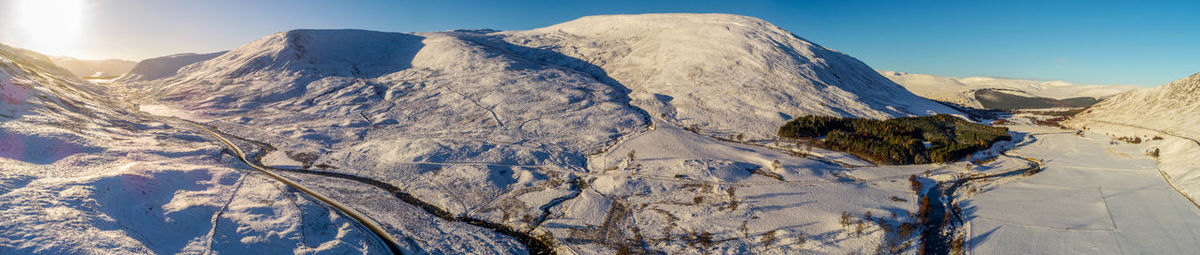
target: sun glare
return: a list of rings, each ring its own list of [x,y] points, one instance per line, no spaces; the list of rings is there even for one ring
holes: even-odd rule
[[[19,35],[28,42],[26,47],[42,53],[54,55],[73,55],[78,54],[78,43],[81,38],[83,22],[85,0],[15,0],[15,15],[11,16],[20,31]]]

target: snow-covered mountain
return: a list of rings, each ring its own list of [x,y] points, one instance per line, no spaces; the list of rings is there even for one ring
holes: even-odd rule
[[[760,19],[724,14],[650,14],[589,17],[530,31],[471,30],[418,33],[393,33],[356,30],[295,30],[270,35],[205,61],[183,66],[171,77],[118,84],[138,95],[130,98],[148,112],[186,117],[275,149],[262,158],[263,163],[282,168],[312,169],[354,178],[349,182],[316,175],[289,175],[347,201],[404,240],[411,240],[424,251],[451,253],[508,253],[521,249],[519,236],[499,236],[487,229],[458,227],[463,221],[433,218],[419,221],[394,211],[411,207],[383,195],[361,200],[353,180],[370,180],[390,185],[456,218],[467,217],[512,231],[551,239],[555,247],[588,254],[614,252],[637,236],[664,240],[638,248],[670,252],[698,252],[694,234],[733,240],[716,245],[727,251],[763,249],[761,235],[790,241],[824,233],[823,242],[774,244],[779,252],[823,251],[841,253],[874,249],[879,242],[904,242],[913,238],[882,231],[871,232],[861,239],[837,239],[837,218],[845,211],[913,210],[915,204],[890,204],[885,188],[837,183],[833,165],[756,146],[722,142],[707,136],[741,134],[751,139],[773,138],[778,127],[794,116],[809,114],[878,118],[958,112],[911,93],[851,57],[807,41]],[[841,203],[792,204],[785,194],[809,193],[814,199]],[[775,174],[753,175],[746,170],[771,165],[773,160],[781,160]],[[774,205],[772,210],[722,205],[731,201]],[[736,195],[734,189],[753,183],[770,183]],[[818,188],[789,183],[810,181],[829,184]],[[698,188],[689,176],[702,177],[708,188]],[[908,214],[899,214],[889,225],[912,220]],[[699,210],[709,216],[677,218]],[[634,164],[634,154],[654,157]],[[686,197],[687,206],[673,204],[677,197]],[[629,210],[629,206],[653,207],[657,210]],[[831,158],[846,157],[835,152],[822,152]],[[630,233],[635,225],[648,232]],[[602,234],[584,230],[606,228]],[[683,130],[695,126],[700,134]]]
[[[148,94],[158,94],[164,103],[217,116],[261,111],[266,119],[269,111],[302,112],[336,126],[360,126],[359,122],[387,126],[389,130],[439,130],[442,125],[472,133],[494,135],[566,145],[579,153],[594,150],[622,133],[648,125],[650,115],[678,125],[698,128],[712,134],[744,134],[753,139],[772,138],[778,127],[795,115],[811,114],[878,118],[958,112],[910,93],[853,58],[802,39],[760,19],[722,14],[650,14],[587,17],[558,25],[527,31],[462,31],[407,34],[352,30],[297,30],[273,34],[206,61],[182,67],[177,75],[147,83]],[[322,134],[312,141],[323,145],[362,140],[362,132],[306,130]],[[588,119],[545,119],[547,113]]]
[[[634,103],[654,115],[679,124],[727,132],[743,132],[755,138],[771,137],[780,125],[795,116],[809,114],[873,118],[885,118],[936,113],[958,113],[941,105],[919,97],[879,75],[868,66],[850,56],[808,41],[763,20],[743,16],[719,14],[651,14],[635,15],[591,16],[535,30],[497,33],[503,40],[524,47],[547,50],[570,57],[557,64],[572,66],[600,77],[609,78],[630,90]]]
[[[424,78],[412,76],[424,70],[437,71],[430,76],[459,76],[492,71],[506,64],[464,62],[461,46],[474,46],[498,56],[493,62],[510,62],[514,59],[571,69],[593,80],[627,91],[633,102],[651,114],[685,125],[725,132],[742,132],[757,138],[772,137],[777,127],[794,116],[810,114],[880,118],[957,112],[913,94],[880,76],[866,65],[846,55],[809,42],[764,21],[748,17],[718,14],[653,14],[624,16],[593,16],[537,30],[487,33],[457,32],[402,34],[359,31],[298,30],[272,35],[205,62],[183,68],[178,75],[165,79],[163,89],[174,95],[205,96],[209,98],[190,98],[193,107],[238,101],[243,106],[297,98],[314,81],[330,76],[379,79],[387,77],[410,76],[405,80],[416,81]],[[267,77],[293,82],[253,83]]]
[[[33,52],[0,45],[0,254],[164,254],[187,253],[345,253],[384,252],[385,248],[366,232],[359,230],[353,222],[304,197],[277,187],[273,181],[249,175],[246,168],[233,158],[221,153],[224,147],[211,141],[204,134],[178,128],[179,123],[166,123],[131,112],[128,105],[112,97],[107,89],[83,81],[65,69],[55,66],[49,58]]]
[[[121,77],[116,80],[117,82],[128,83],[161,79],[176,75],[182,67],[214,58],[225,53],[226,51],[204,54],[184,53],[143,60],[137,63],[128,70]]]
[[[987,77],[969,77],[961,78],[909,73],[890,71],[878,71],[885,77],[901,85],[916,94],[931,99],[979,108],[983,107],[976,96],[976,92],[982,90],[1000,91],[1004,93],[1031,98],[1041,97],[1051,99],[1091,98],[1100,99],[1123,92],[1134,90],[1143,89],[1143,87],[1131,85],[1094,85],[1074,84],[1063,81],[1048,81]]]
[[[78,77],[98,77],[119,76],[131,70],[137,62],[116,59],[98,60],[84,60],[67,57],[54,56],[56,57],[50,57],[54,64],[68,70]]]

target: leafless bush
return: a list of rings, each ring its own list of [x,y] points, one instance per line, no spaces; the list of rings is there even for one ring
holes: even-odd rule
[[[762,235],[762,242],[765,247],[769,247],[775,243],[777,241],[776,230],[771,230]],[[801,235],[799,240],[803,240],[803,235]]]
[[[910,175],[909,179],[911,187],[914,192],[919,194],[923,188],[922,183],[917,179],[916,175]]]

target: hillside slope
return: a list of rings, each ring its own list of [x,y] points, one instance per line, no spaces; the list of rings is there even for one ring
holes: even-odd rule
[[[1200,138],[1200,72],[1188,77],[1165,84],[1155,88],[1120,94],[1106,99],[1090,107],[1074,118],[1081,120],[1101,120],[1145,127],[1150,127],[1180,134],[1187,137]]]
[[[130,112],[128,105],[113,99],[107,89],[83,81],[40,54],[0,44],[0,220],[0,254],[152,254],[244,252],[268,254],[293,253],[357,253],[386,250],[371,235],[358,230],[354,223],[299,195],[279,189],[270,180],[252,177],[203,134],[177,128],[178,123],[166,123]],[[264,203],[260,201],[290,201],[282,203]]]
[[[161,79],[176,75],[182,67],[195,63],[211,59],[223,54],[227,51],[204,54],[186,53],[153,58],[140,61],[115,81],[119,82],[128,83]]]

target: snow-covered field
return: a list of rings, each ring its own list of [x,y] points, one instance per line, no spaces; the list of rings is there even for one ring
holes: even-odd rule
[[[1045,169],[1038,174],[1000,185],[986,186],[978,193],[961,200],[965,218],[969,220],[968,248],[972,253],[985,254],[1189,254],[1200,249],[1200,209],[1172,188],[1157,169],[1155,159],[1145,154],[1145,147],[1121,142],[1112,145],[1113,138],[1101,133],[1088,132],[1081,136],[1070,133],[1043,134],[1035,143],[1015,149],[1012,154],[1043,159]],[[1025,126],[1015,126],[1017,131],[1035,133],[1049,130]]]

